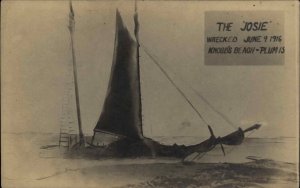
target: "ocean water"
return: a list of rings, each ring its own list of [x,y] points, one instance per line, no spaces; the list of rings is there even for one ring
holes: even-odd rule
[[[294,163],[298,163],[298,155],[299,151],[297,138],[285,137],[281,137],[277,138],[246,138],[242,144],[237,146],[229,146],[223,145],[225,152],[225,157],[219,145],[210,151],[198,157],[196,161],[199,162],[211,162],[216,163],[220,162],[237,163],[249,161],[246,157],[250,156],[254,156],[258,158],[264,158],[278,161]],[[51,156],[49,150],[42,150],[41,147],[47,145],[58,145],[58,134],[50,133],[2,133],[2,150],[4,158],[10,155],[17,156],[21,154],[22,156],[27,155],[31,157],[47,157],[48,154],[51,157],[58,157],[55,153]],[[189,145],[198,143],[198,140],[204,140],[197,137],[188,137],[179,136],[175,137],[157,137],[151,138],[163,144],[182,144]]]
[[[240,163],[249,161],[248,156],[252,156],[256,158],[271,159],[277,161],[287,162],[294,163],[298,163],[298,156],[299,150],[297,142],[297,138],[287,137],[280,137],[276,138],[245,138],[244,142],[240,145],[236,146],[229,146],[223,145],[225,152],[225,156],[224,156],[220,145],[216,146],[213,150],[204,154],[198,156],[195,161],[199,162],[208,163],[217,163],[221,162],[236,163]],[[197,140],[201,140],[196,137],[155,137],[154,139],[162,143],[169,144],[175,143],[180,144],[184,144],[188,145],[197,143]],[[196,154],[190,157],[196,157]]]
[[[58,145],[58,135],[50,133],[20,133],[16,134],[6,133],[2,133],[1,141],[2,147],[2,177],[4,184],[17,187],[24,184],[28,187],[44,187],[45,185],[55,187],[62,185],[66,182],[70,183],[74,181],[74,187],[84,185],[88,182],[100,182],[107,181],[107,187],[112,187],[109,185],[115,185],[116,181],[109,181],[111,178],[120,177],[120,185],[125,183],[127,184],[136,181],[147,181],[152,179],[159,174],[164,174],[167,172],[179,173],[184,175],[182,169],[178,169],[180,159],[126,159],[122,160],[118,159],[103,159],[99,160],[77,159],[67,159],[62,157],[61,153],[65,152],[57,147],[46,149],[41,149],[42,146],[51,145]],[[296,138],[247,138],[242,145],[233,147],[224,146],[226,154],[224,157],[219,146],[194,160],[195,162],[202,163],[241,163],[249,161],[248,156],[254,156],[257,158],[262,158],[291,163],[298,163],[297,158],[298,150]],[[200,138],[190,137],[158,137],[154,140],[167,144],[184,144],[195,143]],[[189,173],[196,173],[198,166],[200,169],[201,165],[193,167],[188,167],[180,166],[188,172],[186,178],[190,177]],[[166,171],[157,172],[157,168],[162,164],[167,165],[170,169]],[[143,169],[146,174],[151,174],[148,176],[141,175],[137,178],[138,173],[136,169]],[[90,173],[90,170],[84,169],[95,169],[95,173]],[[190,158],[194,158],[193,154]],[[144,169],[143,165],[146,165]]]

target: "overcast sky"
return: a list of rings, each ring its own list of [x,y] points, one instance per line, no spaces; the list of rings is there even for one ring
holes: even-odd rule
[[[230,9],[241,10],[285,10],[285,40],[286,52],[284,65],[276,66],[204,66],[204,11],[211,10],[229,10],[222,2],[212,6],[213,2],[161,2],[151,1],[149,2],[139,2],[140,40],[157,58],[173,79],[186,94],[208,122],[212,125],[217,135],[223,135],[235,130],[215,113],[192,92],[190,86],[196,89],[216,108],[223,113],[238,126],[244,128],[258,122],[264,123],[262,129],[252,135],[256,137],[296,136],[298,132],[298,95],[296,50],[298,38],[295,33],[297,26],[294,2],[268,2],[242,3],[236,1],[230,4]],[[8,1],[2,3],[1,20],[2,32],[2,65],[1,70],[2,80],[2,126],[4,131],[17,132],[39,131],[44,132],[59,132],[60,121],[66,86],[71,58],[69,29],[67,29],[69,8],[67,1]],[[133,34],[133,25],[134,2],[80,1],[74,1],[73,5],[75,13],[76,26],[75,37],[75,46],[78,68],[78,77],[83,128],[85,134],[91,134],[101,112],[103,102],[106,91],[112,61],[116,8],[119,8],[125,23]],[[141,49],[141,73],[144,134],[148,136],[209,136],[208,130],[193,110]]]

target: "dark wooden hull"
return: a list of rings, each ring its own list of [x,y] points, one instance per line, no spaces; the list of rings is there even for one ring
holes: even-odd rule
[[[244,133],[242,129],[240,127],[238,130],[226,136],[220,138],[220,143],[227,145],[239,145],[243,142],[244,138]]]
[[[183,158],[195,152],[199,153],[203,153],[212,150],[215,146],[219,144],[232,145],[238,145],[242,143],[245,137],[244,136],[245,131],[249,131],[246,129],[244,132],[240,127],[238,130],[231,133],[223,137],[216,138],[210,127],[211,134],[210,138],[198,144],[186,146],[187,145],[179,145],[175,144],[171,145],[165,145],[151,139],[147,138],[137,139],[133,139],[123,138],[113,142],[108,145],[104,147],[99,148],[91,146],[87,151],[90,153],[94,153],[97,149],[97,158],[106,157],[117,157],[121,158],[130,157],[146,157],[144,156],[153,157],[170,157]]]

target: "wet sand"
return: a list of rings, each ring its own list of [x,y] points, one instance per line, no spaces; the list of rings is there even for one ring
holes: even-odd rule
[[[216,162],[219,157],[215,157],[213,163],[203,160],[198,160],[193,163],[182,163],[180,159],[160,158],[155,159],[147,158],[125,159],[102,159],[98,160],[76,159],[67,159],[62,157],[61,152],[57,147],[51,147],[47,149],[40,149],[43,144],[56,145],[56,138],[52,135],[50,139],[45,136],[20,135],[2,134],[2,142],[6,147],[2,148],[2,185],[4,187],[98,187],[102,188],[111,187],[173,187],[191,187],[216,187],[220,188],[231,187],[298,187],[297,172],[298,165],[293,162],[275,160],[256,157],[251,160],[245,158],[245,162],[236,163],[230,162]]]
[[[146,164],[133,164],[134,160],[123,161],[119,165],[117,161],[113,164],[106,164],[96,161],[85,166],[77,167],[70,167],[48,174],[41,175],[32,180],[18,179],[6,179],[5,184],[20,187],[24,186],[33,187],[99,187],[103,188],[110,187],[121,187],[125,188],[134,187],[168,187],[172,188],[193,187],[214,187],[218,188],[225,187],[280,187],[284,188],[293,187],[297,187],[297,180],[296,165],[288,163],[278,162],[270,160],[261,160],[240,164],[221,163],[217,164],[196,163],[192,164],[184,164],[179,162],[171,163],[151,161]],[[145,160],[138,160],[140,163],[145,162]]]

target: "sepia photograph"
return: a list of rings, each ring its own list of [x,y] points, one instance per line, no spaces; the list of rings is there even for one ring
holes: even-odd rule
[[[93,188],[211,188],[251,187],[256,188],[299,188],[299,1],[212,1],[98,0],[63,0],[59,1],[3,0],[1,7],[1,187],[6,188],[82,187]]]

